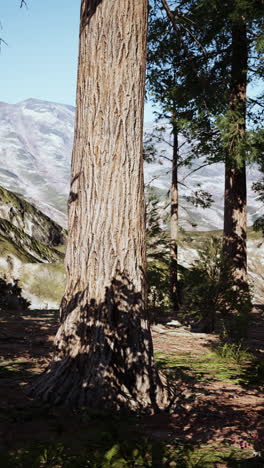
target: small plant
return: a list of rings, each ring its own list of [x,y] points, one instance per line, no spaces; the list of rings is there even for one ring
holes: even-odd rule
[[[209,332],[217,331],[224,337],[231,336],[238,340],[245,336],[247,327],[248,314],[251,308],[251,298],[249,288],[234,288],[230,267],[223,255],[222,240],[213,236],[209,241],[207,240],[203,247],[198,251],[199,259],[194,263],[193,267],[185,272],[184,282],[185,284],[183,306],[181,310],[181,314],[184,318],[202,331]]]
[[[234,361],[238,364],[240,364],[250,359],[252,359],[252,355],[245,349],[244,348],[242,342],[238,343],[234,343],[226,342],[218,345],[215,350],[216,354],[223,359],[230,359]]]
[[[148,262],[147,271],[148,293],[148,309],[150,313],[150,318],[155,321],[155,319],[163,316],[170,311],[170,293],[169,270],[169,251],[168,253],[169,242],[166,231],[164,231],[164,221],[162,215],[164,211],[164,208],[157,195],[154,189],[150,187],[146,192],[147,198],[146,209],[147,231],[146,229],[147,239],[147,258]]]

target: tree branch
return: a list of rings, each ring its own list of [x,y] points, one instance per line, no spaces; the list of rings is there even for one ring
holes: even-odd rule
[[[213,164],[215,164],[215,162],[208,162],[194,169],[185,176],[183,180],[184,180],[192,174],[207,166],[209,166]]]
[[[247,97],[249,98],[247,98],[249,102],[254,103],[252,104],[257,105],[264,108],[264,104],[263,104],[259,101],[256,100],[252,98]]]
[[[3,40],[5,39],[0,38],[0,53],[1,51],[2,44],[5,44],[7,46],[9,45],[6,43],[7,42]]]

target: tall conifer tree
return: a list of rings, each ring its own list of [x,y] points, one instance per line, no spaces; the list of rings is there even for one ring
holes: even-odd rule
[[[142,143],[147,21],[147,0],[81,0],[81,10],[76,122],[72,164],[71,190],[69,200],[69,236],[66,255],[67,284],[61,307],[61,324],[56,337],[56,349],[53,362],[37,382],[33,391],[36,396],[55,404],[117,409],[128,408],[132,410],[154,408],[166,403],[166,394],[154,365],[151,335],[145,309],[146,290],[145,283],[145,223],[144,216]]]
[[[234,283],[238,288],[246,286],[246,270],[247,266],[246,249],[246,164],[248,160],[261,157],[256,148],[258,148],[256,127],[257,111],[252,108],[252,100],[247,97],[247,87],[252,80],[259,79],[263,70],[260,58],[263,47],[263,38],[261,27],[263,0],[185,0],[181,1],[169,0],[160,0],[159,4],[162,5],[179,43],[179,49],[174,62],[176,72],[182,81],[179,95],[189,99],[194,110],[189,126],[194,138],[198,139],[197,152],[211,150],[210,158],[215,148],[216,160],[225,161],[226,173],[224,226],[224,248],[228,264],[232,274]],[[182,55],[185,55],[185,62],[189,68],[184,70]],[[164,51],[164,62],[168,54]],[[255,99],[255,107],[260,103]]]

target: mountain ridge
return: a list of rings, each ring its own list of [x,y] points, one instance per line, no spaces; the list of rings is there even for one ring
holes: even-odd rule
[[[75,108],[70,105],[30,98],[14,104],[0,102],[0,185],[12,191],[20,193],[23,197],[32,202],[51,218],[66,228],[67,222],[67,203],[70,181],[70,171],[75,115]],[[209,230],[222,228],[223,220],[224,167],[220,162],[194,173],[186,180],[188,186],[180,186],[180,222],[182,227],[187,230]],[[145,184],[154,179],[152,185],[163,191],[164,197],[170,186],[170,168],[167,160],[162,166],[157,162],[150,164],[145,164]],[[255,166],[248,168],[248,224],[252,225],[257,216],[262,213],[263,208],[251,188],[252,182],[259,178],[259,172]],[[201,184],[203,189],[213,193],[215,201],[211,208],[204,210],[198,207],[194,207],[187,203],[184,197],[190,195],[192,191],[196,189],[197,184]],[[145,132],[149,133],[154,129],[154,124],[145,124]],[[183,168],[180,172],[180,178],[184,179],[189,169]],[[158,150],[170,151],[169,146],[159,144]],[[200,164],[198,159],[194,164]]]

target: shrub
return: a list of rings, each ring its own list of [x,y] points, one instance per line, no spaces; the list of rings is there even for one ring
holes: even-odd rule
[[[240,364],[248,360],[252,359],[252,355],[245,349],[242,342],[238,343],[234,343],[224,342],[226,343],[221,343],[216,347],[215,351],[217,355],[223,359],[234,361],[238,364]]]
[[[191,323],[202,331],[209,332],[217,331],[225,337],[230,336],[239,340],[246,334],[248,319],[248,314],[251,308],[251,297],[249,288],[245,287],[244,285],[239,288],[234,286],[230,266],[224,257],[222,247],[222,240],[213,236],[210,240],[207,239],[203,247],[198,250],[199,257],[191,269],[185,271],[184,278],[184,286],[183,305],[181,309],[181,314],[183,318]]]
[[[0,311],[3,315],[4,312],[21,312],[27,310],[30,304],[22,295],[22,290],[18,284],[18,280],[9,281],[5,278],[0,278]]]

